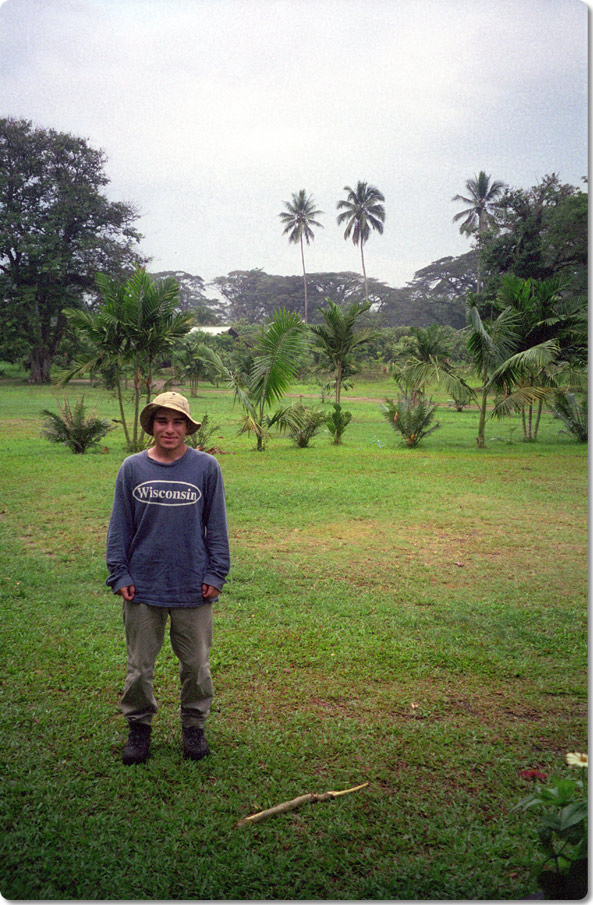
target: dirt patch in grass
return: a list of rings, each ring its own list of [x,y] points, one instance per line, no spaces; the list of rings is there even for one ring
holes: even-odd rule
[[[395,730],[439,724],[459,729],[489,732],[518,730],[535,739],[542,728],[570,726],[581,720],[586,731],[587,715],[587,702],[539,695],[537,690],[523,682],[509,681],[506,685],[497,680],[495,685],[470,677],[457,677],[454,685],[431,677],[424,679],[411,679],[403,675],[394,676],[393,681],[353,684],[350,677],[334,673],[297,669],[292,676],[290,670],[282,670],[282,677],[269,677],[267,681],[257,681],[242,693],[240,682],[227,691],[221,688],[223,701],[229,693],[233,699],[225,708],[227,720],[241,723],[257,714],[257,721],[282,722],[298,714],[310,714],[313,723],[347,720],[360,727],[385,726],[386,720]]]
[[[558,531],[558,525],[552,513],[541,519],[534,513],[533,518],[514,522],[511,527],[504,520],[464,529],[443,524],[401,526],[374,521],[357,520],[293,529],[285,533],[270,533],[266,530],[252,531],[236,538],[241,548],[255,558],[264,559],[279,573],[287,573],[306,562],[309,577],[344,574],[348,583],[362,588],[377,585],[388,586],[402,576],[417,573],[432,573],[429,582],[450,589],[462,588],[476,578],[499,582],[525,580],[542,574],[541,562],[555,561],[554,571],[545,569],[546,581],[557,584],[559,593],[565,591],[570,572],[574,581],[575,563],[585,569],[587,561],[586,538],[577,543],[568,533]],[[534,535],[533,520],[538,522],[539,530]]]

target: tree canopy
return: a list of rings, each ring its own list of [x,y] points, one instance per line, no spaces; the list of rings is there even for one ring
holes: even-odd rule
[[[85,295],[94,290],[96,274],[101,271],[120,276],[141,260],[135,248],[141,237],[133,225],[138,215],[130,205],[109,200],[103,192],[109,180],[104,172],[105,154],[91,147],[85,140],[66,133],[36,128],[29,121],[4,118],[0,120],[0,312],[4,327],[2,355],[9,359],[15,354],[29,356],[32,382],[49,382],[51,362],[66,329],[65,308],[81,306]]]

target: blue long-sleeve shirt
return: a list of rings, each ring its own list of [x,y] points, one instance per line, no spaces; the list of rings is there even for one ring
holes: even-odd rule
[[[145,451],[128,457],[121,466],[116,481],[114,503],[107,537],[107,563],[109,574],[106,583],[115,593],[124,586],[135,585],[134,601],[156,606],[177,607],[197,606],[203,603],[202,583],[222,589],[230,566],[228,537],[223,479],[217,460],[211,455],[188,447],[183,456],[174,462],[165,464],[151,459]]]

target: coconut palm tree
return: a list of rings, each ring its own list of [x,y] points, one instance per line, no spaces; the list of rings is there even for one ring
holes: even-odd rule
[[[346,223],[344,235],[345,240],[351,237],[355,245],[360,244],[362,268],[365,288],[365,301],[368,302],[368,291],[366,271],[364,257],[364,244],[368,239],[372,230],[376,230],[379,234],[383,234],[383,226],[385,219],[385,210],[383,204],[385,197],[375,186],[359,181],[355,190],[348,186],[343,187],[348,197],[337,202],[337,209],[341,211],[337,218],[338,225]]]
[[[304,321],[308,323],[308,306],[307,285],[303,239],[309,244],[314,238],[313,226],[324,228],[315,218],[324,212],[315,208],[315,204],[312,196],[307,196],[306,191],[302,189],[297,193],[292,193],[292,201],[284,203],[286,210],[278,214],[284,225],[283,235],[289,234],[289,243],[300,244],[303,274],[305,307],[304,312]]]
[[[452,217],[454,223],[464,218],[459,231],[469,235],[475,234],[477,236],[478,254],[477,292],[481,292],[480,252],[481,242],[486,231],[493,221],[492,210],[495,203],[505,188],[505,183],[496,180],[491,183],[491,177],[481,170],[478,175],[466,181],[466,189],[469,196],[455,195],[451,201],[460,201],[469,206]]]

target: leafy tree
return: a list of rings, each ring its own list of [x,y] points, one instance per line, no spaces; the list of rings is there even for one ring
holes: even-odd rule
[[[134,248],[141,236],[132,226],[138,214],[128,205],[109,201],[103,191],[109,180],[104,173],[105,155],[89,146],[85,140],[65,133],[34,128],[30,122],[3,118],[0,122],[0,311],[5,331],[10,331],[11,344],[18,355],[26,347],[30,364],[31,380],[36,383],[49,383],[52,360],[66,329],[65,307],[81,307],[85,295],[94,291],[96,272],[103,271],[121,275],[140,260]]]
[[[458,329],[465,327],[464,301],[468,293],[476,287],[478,267],[478,250],[471,251],[456,257],[447,256],[436,261],[416,272],[406,288],[409,298],[408,305],[412,305],[416,310],[424,311],[428,322],[419,323],[408,316],[407,323],[411,326],[428,326],[432,323],[448,324]],[[399,299],[399,308],[403,307]]]
[[[307,196],[306,191],[302,189],[297,193],[293,193],[291,202],[283,202],[286,210],[278,214],[284,225],[283,235],[289,234],[289,242],[300,245],[303,274],[304,296],[305,301],[304,316],[305,323],[308,323],[308,309],[307,278],[305,266],[303,239],[309,244],[314,237],[312,226],[324,228],[315,218],[324,212],[316,209],[312,196]]]
[[[225,313],[218,300],[209,298],[206,294],[206,284],[202,277],[190,274],[184,271],[162,271],[158,272],[151,272],[151,276],[158,284],[171,277],[179,284],[179,310],[184,313],[193,313],[195,325],[208,325],[213,326],[220,323],[220,319]]]
[[[354,303],[344,310],[327,298],[328,308],[321,311],[325,323],[309,327],[317,348],[322,354],[335,378],[335,403],[340,404],[341,391],[345,378],[355,372],[353,364],[353,352],[359,347],[369,342],[375,332],[366,327],[355,332],[356,321],[370,308],[370,303]]]
[[[127,281],[119,282],[103,274],[97,275],[97,283],[104,301],[94,310],[69,309],[65,312],[71,325],[90,343],[92,351],[84,360],[75,362],[72,368],[61,377],[62,384],[82,374],[109,364],[113,366],[122,424],[128,448],[133,451],[144,446],[143,435],[139,429],[140,398],[144,392],[147,404],[151,399],[154,368],[160,357],[170,352],[173,344],[190,330],[191,315],[178,313],[178,286],[175,280],[168,278],[158,285],[139,267]],[[134,413],[132,427],[129,431],[123,403],[122,376],[124,366],[131,366],[134,386]]]
[[[481,292],[482,285],[480,259],[481,248],[485,234],[494,222],[492,211],[494,206],[505,187],[503,182],[497,181],[490,182],[491,177],[481,170],[478,175],[466,182],[467,196],[455,195],[451,201],[460,201],[469,206],[452,217],[454,222],[464,219],[459,231],[468,235],[475,235],[478,249],[477,270],[477,293]]]
[[[249,271],[235,270],[224,276],[218,277],[211,283],[224,298],[226,309],[224,319],[228,321],[262,324],[274,316],[274,312],[279,308],[300,313],[304,310],[303,305],[302,279],[295,276],[286,277],[266,274],[262,269],[256,268]]]
[[[364,259],[364,245],[370,235],[372,230],[376,230],[379,234],[383,234],[383,226],[385,219],[384,196],[375,186],[359,181],[355,190],[346,185],[343,190],[347,192],[347,198],[340,200],[337,204],[337,209],[342,212],[337,217],[337,225],[346,224],[344,235],[345,240],[351,237],[354,245],[360,245],[361,259],[365,290],[365,299],[368,304],[368,289],[366,271]]]
[[[540,183],[528,189],[507,188],[497,204],[495,215],[496,229],[484,240],[482,259],[489,278],[484,289],[490,298],[496,297],[503,274],[512,273],[524,279],[546,280],[557,275],[570,280],[571,295],[584,295],[587,291],[588,229],[588,195],[573,186],[561,183],[556,173],[543,177]]]

